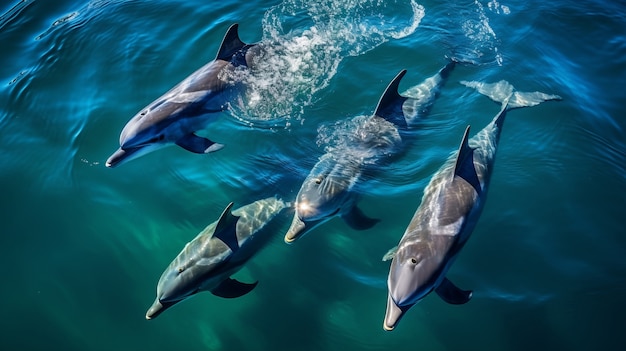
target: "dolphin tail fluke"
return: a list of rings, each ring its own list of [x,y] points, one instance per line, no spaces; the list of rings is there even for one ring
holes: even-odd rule
[[[217,296],[225,298],[236,298],[245,295],[254,289],[259,282],[251,283],[243,283],[231,278],[227,278],[217,287],[210,292]]]
[[[446,302],[450,304],[465,304],[471,299],[472,295],[472,290],[462,290],[456,286],[449,280],[446,277],[442,282],[435,290],[439,297]]]
[[[224,37],[217,55],[216,59],[230,61],[233,55],[238,51],[244,48],[248,44],[246,44],[240,40],[238,32],[238,24],[234,23],[228,30]]]
[[[494,101],[503,104],[508,103],[507,109],[511,109],[535,106],[546,101],[557,100],[561,100],[561,97],[557,95],[546,94],[541,92],[521,92],[515,91],[513,86],[506,81],[502,80],[496,83],[486,83],[475,81],[461,81],[462,84],[468,87],[476,89],[480,93],[490,98]]]
[[[345,222],[352,228],[356,230],[364,230],[369,229],[381,220],[368,217],[355,205],[351,210],[351,211],[341,216]]]

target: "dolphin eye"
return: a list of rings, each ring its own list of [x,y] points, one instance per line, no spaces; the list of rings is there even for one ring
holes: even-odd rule
[[[315,183],[319,185],[320,184],[321,184],[324,178],[323,176],[320,176],[315,179]]]
[[[414,265],[418,264],[417,263],[417,259],[415,257],[411,257],[410,259],[410,263]]]

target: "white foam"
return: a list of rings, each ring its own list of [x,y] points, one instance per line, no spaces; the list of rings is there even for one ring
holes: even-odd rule
[[[395,39],[400,39],[408,36],[414,33],[418,27],[421,21],[425,14],[425,10],[422,5],[418,4],[414,1],[411,1],[411,4],[413,12],[413,17],[410,25],[404,29],[400,31],[392,33],[391,36]]]
[[[466,38],[470,39],[474,46],[474,49],[472,54],[477,60],[488,54],[493,57],[493,59],[497,64],[501,66],[503,62],[503,56],[499,51],[497,46],[499,42],[498,36],[490,25],[489,18],[486,14],[483,5],[477,0],[473,1],[477,7],[476,11],[477,17],[464,21],[462,25],[462,29]],[[490,2],[488,6],[491,8],[495,6]],[[500,8],[498,3],[498,8]]]
[[[232,109],[233,114],[242,121],[251,124],[262,121],[280,121],[286,125],[293,119],[301,120],[304,108],[313,104],[320,98],[317,93],[326,88],[337,72],[338,66],[345,57],[362,55],[390,39],[406,37],[415,31],[424,15],[424,8],[413,0],[403,2],[413,10],[405,16],[386,15],[387,5],[384,1],[368,0],[353,0],[349,1],[335,0],[316,2],[288,0],[267,10],[263,20],[263,38],[260,43],[263,49],[262,55],[256,57],[249,70],[236,70],[233,74],[233,79],[243,82],[246,90]]]
[[[489,9],[497,14],[501,13],[505,15],[509,15],[510,11],[509,7],[505,5],[501,5],[497,0],[492,0],[487,4]]]

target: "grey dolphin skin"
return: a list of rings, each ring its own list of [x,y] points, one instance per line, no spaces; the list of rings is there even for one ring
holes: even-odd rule
[[[434,75],[418,85],[410,89],[401,96],[398,92],[399,83],[407,70],[401,71],[390,83],[380,99],[374,114],[367,118],[355,117],[358,127],[350,137],[349,146],[323,155],[305,179],[297,195],[293,220],[284,238],[286,243],[292,243],[317,226],[338,215],[351,227],[358,230],[368,229],[379,221],[368,217],[357,207],[357,196],[354,187],[358,182],[365,167],[378,163],[383,159],[398,152],[402,142],[400,132],[412,127],[428,112],[455,63],[450,62]]]
[[[224,146],[194,133],[205,128],[219,117],[240,88],[235,82],[224,80],[225,72],[243,66],[247,66],[257,49],[255,44],[248,45],[240,41],[238,33],[238,25],[234,24],[228,29],[215,59],[196,71],[173,88],[137,113],[124,127],[120,136],[120,148],[107,159],[106,166],[113,167],[173,143],[189,151],[202,154],[217,151]]]
[[[444,301],[453,304],[464,304],[471,298],[472,292],[461,290],[446,278],[446,274],[457,255],[467,241],[477,222],[485,202],[487,191],[501,131],[507,111],[511,109],[536,105],[545,101],[561,99],[559,96],[546,94],[538,92],[526,93],[515,92],[509,82],[501,81],[494,84],[485,84],[477,82],[461,82],[466,86],[475,88],[481,93],[502,104],[500,111],[490,123],[469,140],[469,125],[466,129],[460,147],[432,177],[425,189],[421,202],[398,245],[387,254],[386,258],[393,257],[388,277],[388,295],[386,313],[382,327],[389,331],[394,329],[403,315],[414,305],[434,290]]]
[[[157,295],[155,301],[146,313],[146,319],[150,320],[156,317],[169,307],[199,292],[208,291],[217,296],[228,298],[235,298],[246,294],[254,288],[257,283],[243,283],[229,277],[235,273],[259,250],[266,240],[270,230],[268,226],[274,217],[287,207],[286,203],[276,198],[268,198],[257,201],[231,212],[232,202],[228,205],[218,220],[209,225],[190,242],[185,247],[169,265],[160,277],[157,287]]]

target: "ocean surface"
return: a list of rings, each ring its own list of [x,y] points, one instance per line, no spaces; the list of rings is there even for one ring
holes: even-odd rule
[[[0,145],[1,229],[0,350],[618,350],[626,348],[626,112],[626,7],[623,1],[370,0],[268,1],[144,0],[140,1],[4,0],[0,5]],[[180,250],[233,201],[236,208],[273,195],[293,203],[302,182],[322,154],[345,145],[354,117],[371,115],[386,86],[401,69],[408,70],[399,87],[405,92],[436,72],[453,58],[460,61],[431,109],[398,155],[362,177],[357,188],[362,211],[381,221],[370,230],[356,231],[336,217],[289,246],[282,241],[294,210],[276,218],[278,228],[268,244],[233,277],[246,282],[260,281],[252,293],[236,299],[223,299],[204,292],[180,303],[150,322],[143,317],[154,299],[158,277]],[[398,242],[420,202],[424,186],[459,143],[468,123],[476,133],[499,111],[499,105],[460,83],[464,80],[491,83],[505,79],[519,90],[561,95],[562,100],[510,112],[504,126],[486,205],[474,232],[447,275],[458,285],[475,293],[467,305],[449,306],[433,293],[411,309],[392,333],[383,331],[389,264],[381,259]],[[221,151],[200,156],[172,145],[113,168],[104,167],[107,159],[119,146],[120,131],[133,115],[214,57],[228,26],[238,22],[241,38],[248,43],[263,42],[271,49],[263,66],[247,80],[249,94],[200,134],[225,145]]]

